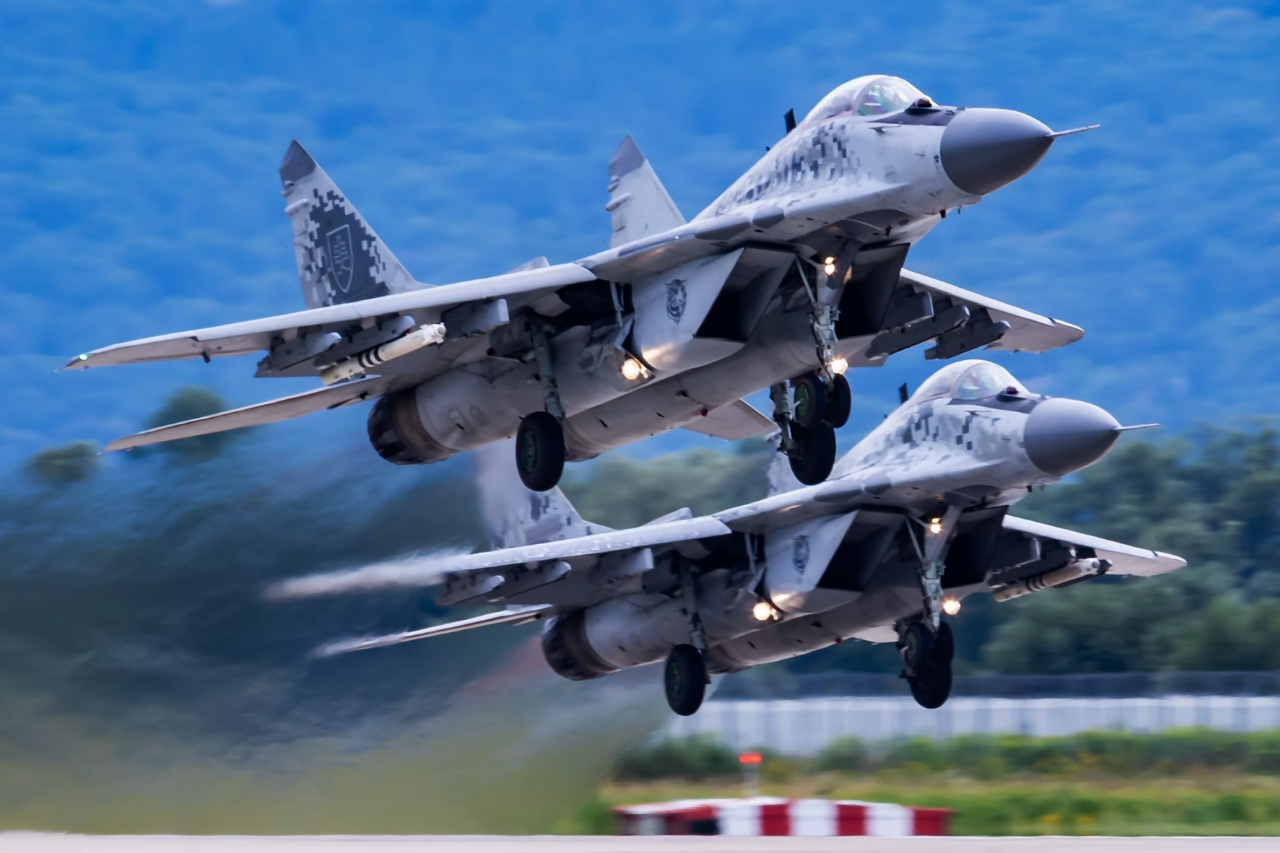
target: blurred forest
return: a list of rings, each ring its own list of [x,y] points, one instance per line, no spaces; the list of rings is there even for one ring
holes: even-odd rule
[[[388,466],[363,446],[339,454],[284,452],[267,429],[227,435],[218,442],[174,442],[142,455],[99,457],[87,442],[54,447],[33,456],[0,493],[0,826],[90,831],[403,832],[549,831],[560,813],[591,796],[617,748],[658,728],[663,714],[651,667],[588,685],[559,680],[540,662],[536,626],[470,632],[364,654],[317,660],[309,652],[334,638],[404,630],[448,618],[423,590],[285,602],[267,601],[262,592],[284,577],[357,566],[439,548],[484,547],[469,458],[409,470]],[[986,596],[971,597],[956,620],[959,672],[1033,673],[1280,669],[1280,576],[1275,563],[1280,517],[1280,433],[1261,422],[1241,429],[1208,428],[1155,443],[1126,439],[1109,457],[1074,480],[1032,495],[1016,509],[1019,514],[1181,554],[1191,563],[1183,572],[1152,580],[1098,581],[998,605]],[[585,517],[614,527],[638,524],[684,505],[702,514],[764,495],[772,449],[768,442],[743,442],[725,452],[702,450],[641,460],[616,454],[571,470],[564,489]],[[743,675],[768,680],[814,671],[898,671],[892,647],[848,643]],[[205,389],[181,389],[144,422],[150,425],[219,410],[225,403]],[[506,814],[500,828],[480,805],[501,788],[527,807]]]

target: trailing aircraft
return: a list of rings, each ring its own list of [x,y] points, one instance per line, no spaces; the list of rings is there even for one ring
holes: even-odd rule
[[[1001,367],[985,360],[964,360],[940,369],[898,408],[841,459],[829,480],[808,487],[794,481],[778,456],[771,470],[770,496],[700,518],[682,509],[637,528],[616,531],[582,520],[559,490],[537,493],[519,487],[506,448],[491,448],[480,457],[480,487],[494,551],[427,557],[291,579],[270,591],[275,598],[297,598],[438,585],[438,605],[505,605],[503,609],[455,622],[383,636],[336,641],[319,651],[329,655],[377,648],[489,625],[543,622],[542,649],[551,669],[567,679],[586,680],[665,660],[664,685],[670,707],[681,716],[697,712],[711,673],[733,672],[819,650],[844,640],[896,643],[904,675],[916,700],[927,709],[941,707],[951,691],[954,644],[949,621],[968,595],[992,595],[998,602],[1104,577],[1149,577],[1186,566],[1180,557],[1015,517],[1008,510],[1037,486],[1045,486],[1102,458],[1124,432],[1153,425],[1122,427],[1108,412],[1086,402],[1033,394]]]

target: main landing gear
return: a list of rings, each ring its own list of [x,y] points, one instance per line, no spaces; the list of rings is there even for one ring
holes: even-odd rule
[[[682,644],[674,647],[667,658],[664,674],[664,685],[667,701],[672,711],[681,716],[691,716],[699,709],[704,699],[708,678],[706,666],[701,652],[691,644]]]
[[[802,484],[815,485],[824,481],[830,473],[836,458],[835,429],[845,424],[850,414],[851,396],[848,382],[842,374],[833,374],[827,383],[814,372],[791,380],[790,397],[786,385],[780,383],[771,387],[771,397],[774,404],[774,417],[782,432],[781,451],[788,456],[793,473]]]
[[[676,645],[668,655],[664,672],[664,687],[667,700],[672,711],[681,716],[691,716],[700,708],[710,679],[703,654],[707,646],[705,632],[700,618],[694,566],[677,556],[675,567],[680,578],[681,588],[680,595],[684,602],[684,610],[689,622],[690,643]]]
[[[554,488],[562,477],[566,456],[566,451],[562,424],[565,414],[553,373],[547,330],[540,319],[535,317],[530,320],[529,329],[533,340],[538,372],[538,378],[544,398],[545,411],[533,412],[523,418],[517,432],[515,447],[517,470],[522,482],[528,489],[541,492]]]

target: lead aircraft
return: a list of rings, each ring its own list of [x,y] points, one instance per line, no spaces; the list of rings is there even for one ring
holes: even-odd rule
[[[986,361],[968,360],[945,366],[842,458],[827,482],[801,487],[775,461],[770,497],[701,518],[683,509],[631,530],[615,531],[582,520],[559,491],[532,493],[515,484],[508,453],[481,455],[480,485],[494,548],[489,552],[408,561],[293,579],[271,591],[285,598],[443,585],[436,602],[443,605],[505,604],[507,609],[447,624],[392,635],[338,641],[320,650],[326,655],[376,648],[493,624],[544,621],[542,648],[549,665],[565,679],[586,680],[666,659],[664,684],[670,708],[682,716],[697,712],[710,674],[732,672],[814,651],[848,639],[896,643],[910,690],[923,707],[940,708],[952,688],[953,632],[942,616],[956,614],[965,596],[990,593],[998,601],[1107,576],[1152,576],[1186,566],[1179,557],[1010,516],[1007,510],[1034,489],[1096,462],[1128,430],[1101,408],[1079,401],[1033,394],[1001,367]]]
[[[318,164],[295,140],[279,171],[307,310],[113,345],[77,356],[66,369],[265,352],[257,366],[258,377],[319,377],[321,388],[128,436],[106,446],[116,450],[267,423],[376,398],[368,423],[368,437],[379,455],[396,464],[429,463],[515,435],[518,470],[525,486],[543,491],[557,484],[566,460],[580,460],[676,427],[733,440],[781,431],[779,446],[802,483],[822,482],[835,460],[834,429],[844,423],[850,407],[846,368],[878,366],[891,354],[932,340],[925,358],[947,359],[974,349],[1040,352],[1079,340],[1081,329],[903,269],[908,250],[951,212],[971,205],[1035,167],[1057,137],[1091,128],[1056,132],[1019,111],[941,106],[902,79],[868,75],[839,86],[798,123],[788,112],[785,136],[705,210],[687,223],[636,144],[627,136],[609,163],[610,249],[575,262],[553,265],[540,257],[505,275],[434,287],[415,280]],[[770,387],[773,415],[767,418],[740,398]]]

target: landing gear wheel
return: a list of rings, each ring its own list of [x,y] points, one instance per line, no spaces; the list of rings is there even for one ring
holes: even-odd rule
[[[793,396],[793,422],[805,428],[810,428],[824,422],[827,406],[827,390],[821,379],[815,374],[810,373],[792,380]]]
[[[945,704],[951,691],[953,679],[952,661],[954,653],[954,643],[950,626],[945,622],[940,625],[936,635],[931,636],[925,656],[916,660],[909,668],[914,669],[914,674],[908,674],[907,679],[913,696],[919,705],[927,709],[936,709]],[[911,636],[917,628],[931,634],[923,623],[917,622],[905,639],[909,646]],[[904,649],[904,665],[911,649]]]
[[[789,452],[789,462],[794,475],[803,485],[815,485],[824,481],[831,472],[836,458],[836,440],[833,428],[822,422],[808,428],[794,422],[791,426],[793,447]]]
[[[692,644],[682,644],[674,647],[667,658],[664,674],[664,686],[667,700],[672,711],[681,716],[692,716],[700,707],[704,698],[707,682],[707,670],[702,655]]]
[[[516,438],[515,450],[518,473],[524,485],[532,491],[546,491],[556,486],[563,472],[566,454],[562,428],[559,421],[547,412],[534,412],[522,419]]]
[[[847,422],[851,412],[851,392],[849,384],[844,375],[836,374],[827,392],[826,411],[824,417],[824,423],[836,429],[843,427]]]

